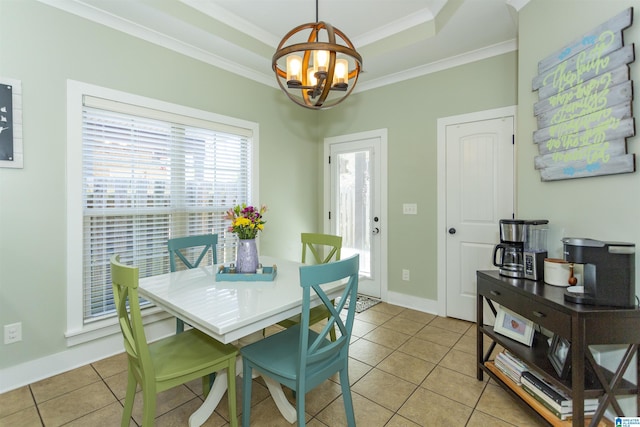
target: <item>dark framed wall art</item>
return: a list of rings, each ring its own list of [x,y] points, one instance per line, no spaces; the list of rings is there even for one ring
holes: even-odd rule
[[[0,167],[11,168],[23,168],[22,122],[22,93],[21,82],[18,80],[0,77]]]

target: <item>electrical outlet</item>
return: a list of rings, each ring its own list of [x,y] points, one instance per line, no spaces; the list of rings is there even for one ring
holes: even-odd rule
[[[410,271],[407,269],[403,269],[402,272],[402,280],[405,281],[409,281],[410,279]]]
[[[413,203],[406,203],[404,204],[403,205],[403,214],[408,215],[417,215],[417,204]]]
[[[22,327],[21,322],[17,322],[19,323],[9,324],[4,326],[4,344],[9,344],[21,341],[22,339]]]

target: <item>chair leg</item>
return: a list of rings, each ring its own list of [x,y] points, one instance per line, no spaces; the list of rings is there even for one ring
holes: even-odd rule
[[[121,424],[121,427],[129,427],[131,423],[132,410],[133,408],[137,383],[135,378],[132,373],[130,368],[129,370],[126,394]]]
[[[296,404],[297,420],[297,424],[299,427],[306,426],[305,409],[305,399],[306,395],[304,390],[299,390],[296,395]]]
[[[227,369],[228,386],[227,384],[228,391],[227,394],[228,400],[230,423],[231,427],[237,427],[238,422],[237,419],[236,396],[236,358],[234,357],[230,359]]]
[[[242,427],[249,427],[250,423],[251,390],[252,386],[252,369],[250,365],[247,360],[243,358],[243,380],[242,403]]]
[[[355,427],[356,425],[352,399],[349,381],[348,369],[346,367],[341,370],[339,375],[340,377],[341,388],[343,397],[343,400],[347,422],[348,427]]]
[[[156,408],[156,399],[157,399],[155,387],[144,387],[142,392],[143,396],[143,414],[142,427],[154,427]]]

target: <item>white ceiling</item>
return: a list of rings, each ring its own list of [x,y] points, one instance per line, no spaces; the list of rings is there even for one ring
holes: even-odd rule
[[[363,58],[363,73],[359,79],[356,91],[369,89],[503,53],[517,49],[517,13],[529,0],[319,0],[318,18],[341,30],[353,43]],[[39,0],[44,3],[78,15],[271,86],[277,87],[271,64],[271,57],[283,36],[297,25],[316,21],[316,5],[314,0]]]

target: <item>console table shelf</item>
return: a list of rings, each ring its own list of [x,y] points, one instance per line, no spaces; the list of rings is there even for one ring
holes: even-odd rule
[[[564,303],[564,288],[555,287],[528,280],[502,277],[495,271],[477,271],[477,377],[481,381],[485,372],[512,395],[552,425],[565,426],[599,425],[607,425],[602,415],[610,405],[617,415],[624,416],[616,398],[620,395],[638,394],[638,386],[622,378],[633,356],[637,355],[640,342],[640,310],[593,306]],[[534,370],[567,393],[573,400],[572,422],[562,421],[549,412],[540,411],[539,405],[533,405],[527,393],[499,372],[490,359],[496,345],[500,345],[514,354]],[[539,332],[535,333],[533,343],[530,347],[497,333],[492,326],[483,324],[485,304],[495,313],[497,304],[505,307],[545,329],[568,339],[571,343],[571,374],[569,379],[559,379],[547,356],[548,345],[547,338]],[[601,344],[627,344],[627,352],[614,373],[596,363],[589,346]],[[584,417],[584,398],[599,398],[600,406],[591,420]],[[484,336],[492,340],[489,349],[485,351]],[[640,374],[640,358],[636,358],[636,370]],[[640,400],[636,398],[640,411]]]
[[[517,397],[521,399],[539,415],[545,419],[550,424],[555,427],[570,427],[573,421],[569,420],[561,420],[544,406],[531,396],[524,390],[501,372],[492,362],[485,362],[485,371],[496,381],[508,387]],[[613,423],[602,420],[598,425],[598,427],[608,427],[613,426]],[[585,425],[591,422],[591,417],[585,417]]]

